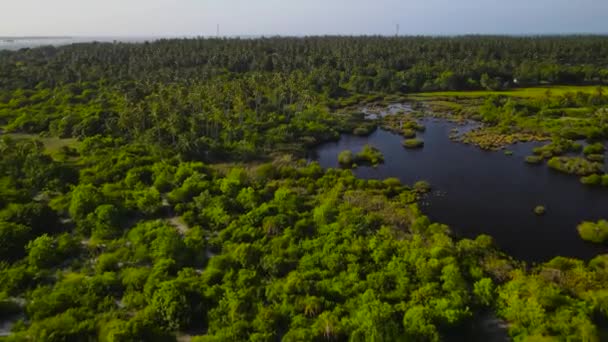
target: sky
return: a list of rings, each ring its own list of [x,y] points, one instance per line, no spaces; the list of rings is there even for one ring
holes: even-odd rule
[[[352,35],[371,34],[393,35],[399,23],[401,35],[517,34],[608,33],[608,0],[322,0],[0,0],[0,36],[198,36],[215,35],[218,23],[222,36],[243,35],[320,35],[331,34]]]

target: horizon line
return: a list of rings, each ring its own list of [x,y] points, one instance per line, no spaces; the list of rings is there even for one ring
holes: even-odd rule
[[[442,33],[398,34],[398,35],[386,33],[358,33],[354,34],[336,33],[312,34],[285,34],[275,33],[253,34],[227,34],[218,36],[214,34],[138,34],[131,35],[123,34],[117,34],[113,35],[109,34],[82,35],[78,34],[70,35],[0,35],[0,39],[64,39],[87,38],[157,38],[161,39],[166,38],[217,38],[260,37],[283,37],[287,38],[294,37],[454,37],[477,36],[522,37],[557,36],[608,36],[608,32],[601,33],[597,32],[572,32],[552,33],[548,32],[540,33],[478,33],[472,32],[470,33]]]

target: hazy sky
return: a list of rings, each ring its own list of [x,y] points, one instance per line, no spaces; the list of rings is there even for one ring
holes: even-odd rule
[[[0,36],[55,35],[118,36],[191,35],[215,35],[217,24],[221,24],[221,35],[259,35],[263,34],[300,35],[339,34],[394,34],[396,24],[400,24],[402,34],[457,34],[476,33],[497,34],[576,33],[608,33],[608,0],[324,0],[80,0],[0,0]]]

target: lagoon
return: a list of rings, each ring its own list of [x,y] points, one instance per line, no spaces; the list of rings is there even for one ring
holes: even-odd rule
[[[358,177],[369,179],[399,178],[404,184],[412,184],[419,180],[429,181],[434,189],[421,203],[421,208],[433,221],[448,224],[456,236],[473,238],[481,234],[491,235],[500,249],[517,258],[531,262],[540,262],[549,260],[556,256],[562,256],[589,259],[599,254],[608,252],[607,248],[582,241],[577,234],[576,226],[584,220],[594,221],[608,217],[608,188],[592,188],[582,185],[577,177],[562,174],[548,168],[545,164],[537,165],[526,164],[524,160],[539,143],[521,143],[508,147],[514,154],[508,155],[501,151],[495,152],[485,151],[473,146],[456,143],[449,139],[450,132],[456,125],[447,121],[435,119],[425,119],[421,122],[426,126],[426,132],[417,134],[426,143],[422,149],[405,149],[402,145],[403,137],[379,128],[368,137],[345,135],[338,141],[323,144],[316,149],[315,158],[324,168],[339,167],[337,157],[340,152],[347,149],[357,152],[366,144],[371,144],[384,154],[385,163],[375,167],[359,167],[353,171]],[[546,207],[546,215],[538,216],[533,211],[538,204]]]

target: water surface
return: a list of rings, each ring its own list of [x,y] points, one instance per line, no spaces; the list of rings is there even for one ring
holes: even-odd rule
[[[146,41],[155,41],[161,37],[0,37],[0,50],[17,50],[25,48],[34,48],[44,46],[61,46],[79,43],[104,42],[109,43],[114,42],[137,43],[142,43]]]
[[[606,253],[608,249],[581,241],[575,227],[584,220],[608,219],[608,189],[586,187],[579,183],[578,177],[558,173],[543,165],[527,165],[524,159],[538,143],[517,144],[510,147],[514,154],[508,157],[502,152],[484,151],[476,147],[453,142],[448,137],[454,124],[448,122],[428,119],[424,121],[427,131],[418,135],[425,140],[425,148],[417,150],[408,150],[401,146],[402,137],[381,129],[377,130],[370,137],[344,136],[338,141],[321,145],[315,154],[322,167],[338,167],[337,156],[342,150],[349,149],[357,153],[367,142],[380,149],[385,158],[385,163],[376,168],[361,167],[353,171],[359,177],[369,179],[381,179],[396,177],[406,184],[412,184],[419,180],[427,180],[433,185],[433,193],[422,202],[422,210],[434,221],[448,224],[457,236],[474,237],[484,233],[492,236],[500,248],[517,258],[530,261],[545,261],[559,255],[589,259],[600,253]],[[532,210],[538,205],[544,205],[547,209],[546,215],[538,217]]]

